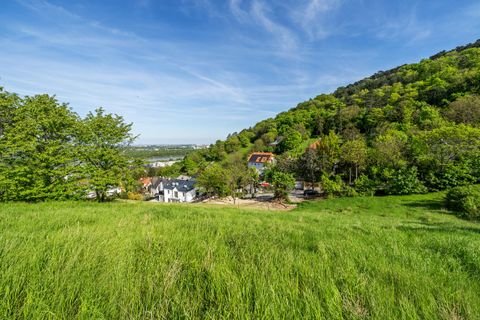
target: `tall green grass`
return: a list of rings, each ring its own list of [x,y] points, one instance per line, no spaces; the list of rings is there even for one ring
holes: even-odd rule
[[[290,212],[258,211],[221,207],[121,203],[98,204],[86,203],[0,204],[0,319],[220,319],[480,319],[480,225],[457,219],[440,208],[441,194],[419,196],[339,199],[307,203]]]

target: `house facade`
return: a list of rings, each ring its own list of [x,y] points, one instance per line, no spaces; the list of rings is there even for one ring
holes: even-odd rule
[[[160,192],[158,196],[159,201],[168,203],[173,202],[186,203],[191,202],[195,199],[196,195],[195,181],[191,180],[172,179],[162,182],[163,188],[163,192]]]
[[[140,182],[144,193],[157,200],[160,202],[192,202],[195,198],[197,194],[195,186],[195,180],[187,176],[180,176],[175,179],[159,177],[150,177],[142,178],[138,181]]]
[[[248,167],[252,167],[258,170],[260,174],[264,171],[266,165],[270,163],[274,163],[274,154],[269,152],[255,152],[251,154],[250,155],[248,159]]]

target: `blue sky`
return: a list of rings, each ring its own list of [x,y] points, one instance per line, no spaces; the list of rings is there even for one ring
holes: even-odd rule
[[[442,50],[475,41],[480,35],[480,2],[476,0],[441,1],[435,0],[414,1],[344,0],[285,0],[281,1],[253,0],[69,0],[0,0],[0,86],[23,95],[42,93],[55,94],[60,101],[67,102],[80,116],[101,105],[108,111],[123,115],[126,120],[134,123],[134,132],[141,135],[137,143],[210,143],[290,108],[300,102],[360,79],[377,71],[420,60]]]

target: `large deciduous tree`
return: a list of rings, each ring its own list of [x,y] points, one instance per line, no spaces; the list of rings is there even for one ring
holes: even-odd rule
[[[322,166],[321,159],[318,154],[317,150],[312,146],[307,148],[303,155],[298,159],[297,164],[297,171],[299,175],[305,179],[305,181],[310,183],[313,190],[315,183],[319,181],[322,171]]]
[[[274,198],[281,201],[284,200],[288,200],[288,193],[294,188],[295,184],[295,180],[294,176],[290,173],[280,171],[277,167],[272,167],[267,169],[265,173],[265,177],[267,181],[271,183],[274,191]]]
[[[0,167],[0,192],[3,200],[12,201],[12,200],[37,201],[49,199],[64,199],[78,196],[78,168],[81,164],[76,160],[77,130],[78,117],[66,104],[59,104],[55,98],[47,95],[40,95],[32,97],[27,97],[19,107],[13,109],[13,115],[10,120],[5,126],[0,141],[0,152],[1,156]]]
[[[112,188],[128,183],[129,177],[128,173],[130,168],[135,165],[125,155],[125,147],[132,143],[135,138],[131,132],[132,124],[125,123],[123,117],[117,115],[107,114],[101,107],[94,112],[90,112],[80,123],[79,138],[79,158],[82,164],[82,172],[89,188],[95,192],[98,201],[105,201],[107,198],[107,191]]]
[[[12,123],[15,109],[17,108],[21,100],[16,94],[12,94],[5,91],[0,86],[0,137],[2,136],[4,131],[5,127]]]
[[[366,164],[367,158],[368,149],[366,143],[364,139],[354,139],[356,140],[351,140],[344,143],[341,148],[341,158],[344,163],[348,166],[349,174],[349,183],[352,184],[352,180],[353,172],[355,173],[355,180],[357,179],[359,174],[359,170],[364,168]]]
[[[44,95],[20,98],[0,90],[0,201],[34,201],[75,199],[84,198],[87,191],[95,191],[99,201],[106,200],[106,193],[109,188],[124,185],[134,170],[133,165],[123,153],[123,147],[132,142],[131,124],[125,124],[122,117],[104,113],[103,109],[99,109],[82,119],[65,104],[60,104],[55,97]]]
[[[227,174],[226,170],[217,164],[212,164],[207,167],[198,177],[197,182],[198,186],[204,190],[207,195],[213,196],[217,196],[222,197],[227,195],[228,191]]]
[[[463,97],[451,103],[444,113],[447,118],[452,121],[458,124],[468,124],[476,126],[480,126],[480,96],[473,95]]]

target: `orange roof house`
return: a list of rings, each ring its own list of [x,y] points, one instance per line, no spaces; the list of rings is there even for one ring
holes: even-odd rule
[[[143,177],[139,179],[139,181],[142,185],[143,188],[146,189],[152,184],[152,178],[150,177]]]
[[[321,139],[316,141],[312,143],[311,143],[307,149],[307,150],[310,149],[316,150],[321,144]]]
[[[260,172],[264,170],[266,164],[275,162],[274,161],[274,154],[269,152],[255,152],[251,154],[250,155],[248,159],[248,167],[252,167],[256,168]]]

